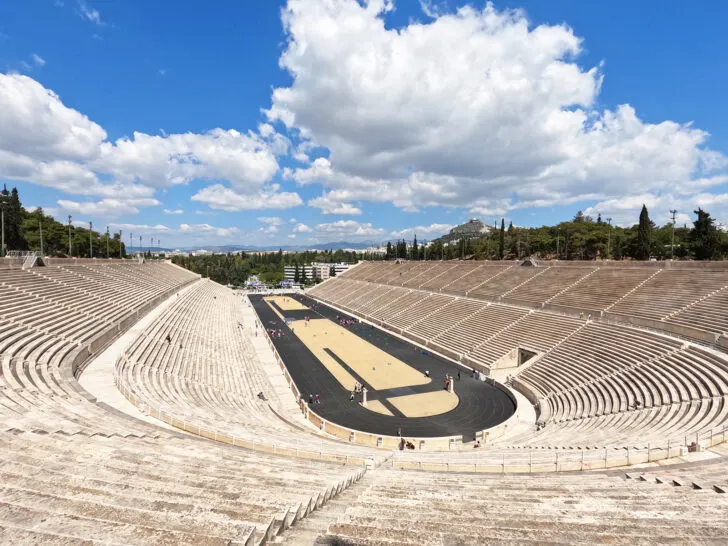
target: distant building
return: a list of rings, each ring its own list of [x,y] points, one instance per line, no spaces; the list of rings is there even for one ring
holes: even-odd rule
[[[307,280],[325,280],[329,278],[333,269],[336,275],[341,274],[349,268],[351,264],[341,263],[332,264],[328,263],[312,263],[314,264],[298,267],[299,282],[305,269],[305,276]],[[296,278],[296,265],[291,266],[284,266],[284,280],[290,282],[294,282]]]

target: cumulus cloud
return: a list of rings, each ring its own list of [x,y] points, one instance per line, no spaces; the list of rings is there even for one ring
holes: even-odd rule
[[[279,217],[258,217],[258,221],[265,224],[273,226],[279,226],[283,224],[283,220]]]
[[[352,215],[361,215],[363,210],[348,203],[338,202],[329,198],[329,197],[325,195],[309,200],[307,204],[312,207],[321,209],[323,214]]]
[[[58,200],[57,203],[61,211],[68,213],[75,213],[97,218],[114,218],[125,215],[139,214],[139,207],[149,207],[158,205],[161,203],[155,199],[150,198],[136,199],[123,199],[107,198],[100,201],[92,201],[80,202],[69,200]]]
[[[262,133],[215,129],[202,133],[149,135],[135,131],[131,137],[108,141],[106,130],[80,112],[65,105],[59,96],[28,76],[0,73],[0,177],[43,185],[71,194],[127,200],[152,197],[158,189],[186,183],[194,179],[216,182],[196,194],[196,199],[222,210],[242,210],[292,207],[303,203],[297,193],[279,191],[279,185],[270,182],[279,169],[277,156],[287,152],[290,141],[267,124],[261,126]]]
[[[190,133],[161,136],[135,132],[132,138],[119,139],[114,143],[103,143],[101,153],[95,164],[99,169],[112,174],[119,180],[138,181],[151,186],[163,187],[186,183],[193,179],[228,179],[236,189],[243,190],[254,189],[271,179],[278,169],[276,158],[264,140],[251,133],[243,134],[235,130],[215,129],[203,134]]]
[[[415,235],[421,240],[439,237],[449,232],[455,225],[435,223],[428,226],[418,226],[395,231],[392,231],[390,235],[394,238],[413,239]]]
[[[213,235],[220,238],[229,238],[239,234],[240,230],[236,227],[228,227],[224,228],[220,227],[216,227],[208,224],[195,224],[191,225],[187,224],[180,224],[179,231],[184,234],[200,236],[203,235]]]
[[[611,218],[612,224],[628,227],[638,223],[640,212],[643,204],[647,206],[650,217],[657,225],[664,225],[671,221],[670,210],[677,210],[676,225],[690,225],[696,216],[692,213],[699,208],[706,210],[715,218],[724,223],[728,217],[728,193],[713,194],[704,192],[688,196],[672,194],[657,195],[645,193],[619,198],[604,200],[586,209],[584,213],[595,218],[600,214],[604,220]]]
[[[305,224],[301,223],[300,223],[294,227],[292,231],[295,233],[309,233],[313,231],[310,227]]]
[[[466,7],[443,15],[437,3],[423,0],[422,7],[432,19],[425,24],[413,21],[403,28],[390,28],[384,23],[393,3],[350,0],[289,0],[282,14],[288,41],[279,63],[292,77],[291,86],[275,88],[267,118],[284,124],[310,146],[323,146],[330,153],[306,166],[284,172],[285,177],[301,185],[320,184],[329,191],[310,204],[325,211],[353,201],[388,201],[406,210],[440,205],[501,213],[526,206],[547,206],[587,199],[597,200],[631,195],[637,190],[657,193],[677,186],[689,192],[697,179],[708,185],[717,185],[716,170],[726,168],[726,157],[705,147],[708,135],[693,125],[674,122],[646,123],[629,104],[601,111],[597,106],[603,75],[602,66],[582,67],[578,62],[583,42],[568,25],[530,25],[522,11],[498,10],[490,4],[481,9]]]
[[[210,208],[230,212],[234,211],[272,209],[285,209],[295,207],[304,203],[296,192],[280,192],[278,184],[273,184],[252,195],[239,193],[220,184],[216,184],[205,188],[191,197],[191,200],[206,203]]]
[[[345,237],[351,239],[364,239],[382,236],[387,232],[381,228],[376,228],[370,223],[362,223],[352,220],[339,220],[339,221],[328,223],[320,223],[315,226],[315,232],[320,235],[326,238],[339,237]]]
[[[165,214],[174,215],[180,215],[184,213],[184,210],[180,209],[176,209],[172,210],[168,209],[164,209],[163,211]]]

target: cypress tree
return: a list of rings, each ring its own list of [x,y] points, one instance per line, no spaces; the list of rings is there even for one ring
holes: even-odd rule
[[[715,258],[720,246],[720,235],[709,213],[698,207],[698,210],[693,212],[698,216],[694,223],[694,227],[690,234],[690,238],[694,255],[697,260],[709,260]]]
[[[639,260],[649,260],[651,253],[651,245],[652,223],[649,217],[647,207],[643,204],[639,219],[639,223],[635,249],[634,257]]]
[[[505,242],[505,226],[504,219],[502,218],[500,231],[499,236],[499,259],[504,260]]]

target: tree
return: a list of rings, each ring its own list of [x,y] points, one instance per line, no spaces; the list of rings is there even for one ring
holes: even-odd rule
[[[649,260],[651,255],[652,235],[653,224],[649,217],[647,207],[643,204],[639,219],[637,238],[635,242],[635,247],[633,255],[635,259],[642,260]]]
[[[505,226],[504,219],[502,218],[500,230],[499,239],[498,256],[500,260],[504,260],[505,244]]]
[[[23,210],[20,201],[17,188],[13,188],[9,193],[5,185],[0,195],[0,203],[4,208],[4,213],[5,245],[8,250],[28,250],[28,244],[23,234],[22,225]]]
[[[394,253],[391,241],[387,241],[386,252],[386,259],[388,260],[394,258]]]
[[[412,246],[412,250],[413,254],[412,259],[417,260],[420,258],[417,254],[418,250],[417,238],[415,233]]]
[[[294,282],[297,283],[300,281],[300,275],[298,263],[296,263],[294,269]]]
[[[694,227],[690,234],[690,240],[692,244],[692,250],[697,260],[709,260],[715,258],[720,248],[721,241],[720,235],[709,213],[698,207],[698,210],[693,212],[698,216],[694,223]]]
[[[331,277],[335,277],[336,275],[336,268],[333,266],[331,266],[329,272],[329,276]]]

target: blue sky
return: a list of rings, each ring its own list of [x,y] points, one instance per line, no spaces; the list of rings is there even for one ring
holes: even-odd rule
[[[608,2],[558,1],[448,2],[409,0],[313,0],[178,2],[46,0],[6,0],[0,4],[0,179],[19,188],[25,205],[42,207],[56,216],[160,238],[164,247],[215,244],[304,244],[325,241],[378,241],[399,237],[433,238],[471,216],[490,224],[502,215],[519,225],[543,225],[567,219],[580,209],[631,225],[646,202],[655,221],[664,223],[671,208],[680,210],[679,222],[689,222],[698,205],[728,225],[728,112],[723,98],[728,70],[728,38],[721,25],[728,13],[725,3],[707,2],[699,9],[673,1]]]

